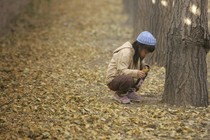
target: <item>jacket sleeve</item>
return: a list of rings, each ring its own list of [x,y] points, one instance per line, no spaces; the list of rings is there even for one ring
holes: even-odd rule
[[[118,53],[117,68],[117,70],[120,75],[127,75],[131,76],[135,78],[138,78],[138,70],[130,69],[129,70],[129,66],[132,60],[132,54],[129,50],[125,49],[124,49],[119,52]]]

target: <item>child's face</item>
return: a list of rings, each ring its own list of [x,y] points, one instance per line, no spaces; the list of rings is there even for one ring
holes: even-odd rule
[[[140,52],[140,56],[142,59],[146,57],[146,55],[150,52],[146,49],[142,49]]]

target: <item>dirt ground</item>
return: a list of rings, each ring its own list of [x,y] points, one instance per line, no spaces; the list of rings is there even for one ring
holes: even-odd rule
[[[122,4],[120,0],[93,0],[86,2],[83,0],[60,0],[51,2],[48,13],[31,15],[26,13],[20,16],[14,26],[14,31],[5,36],[0,39],[0,131],[0,139],[90,139],[177,139],[210,139],[210,107],[206,108],[198,108],[190,107],[184,108],[165,105],[160,102],[164,84],[164,69],[153,65],[151,71],[141,90],[138,94],[142,95],[142,102],[125,105],[119,104],[112,100],[112,93],[107,87],[105,83],[105,78],[107,66],[111,58],[113,50],[128,40],[133,32],[125,23],[127,18],[122,9]]]

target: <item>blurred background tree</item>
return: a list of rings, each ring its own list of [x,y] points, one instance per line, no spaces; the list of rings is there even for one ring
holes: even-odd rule
[[[50,6],[51,0],[14,0],[1,0],[0,3],[0,18],[1,16],[0,25],[0,36],[6,33],[7,31],[11,29],[10,24],[13,23],[18,15],[24,12],[25,11],[27,11],[28,14],[33,15],[43,16],[47,14],[49,10]]]
[[[126,11],[129,13],[129,19],[127,20],[132,20],[128,23],[131,23],[134,29],[133,35],[133,39],[141,32],[145,30],[152,32],[156,37],[158,41],[157,48],[155,51],[155,53],[151,54],[146,58],[148,63],[151,64],[156,64],[159,66],[165,66],[166,62],[166,49],[167,43],[165,39],[167,35],[167,31],[169,27],[168,25],[170,21],[170,15],[172,2],[168,1],[167,3],[155,1],[156,0],[150,1],[152,0],[133,0],[128,2],[128,0],[124,0],[124,4],[128,4],[128,6],[131,6],[130,11],[129,8],[125,6]]]

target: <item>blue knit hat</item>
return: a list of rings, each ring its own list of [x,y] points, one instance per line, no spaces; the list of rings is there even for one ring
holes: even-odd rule
[[[149,32],[148,31],[144,31],[140,33],[136,40],[140,43],[147,45],[155,46],[157,42],[155,37]]]

